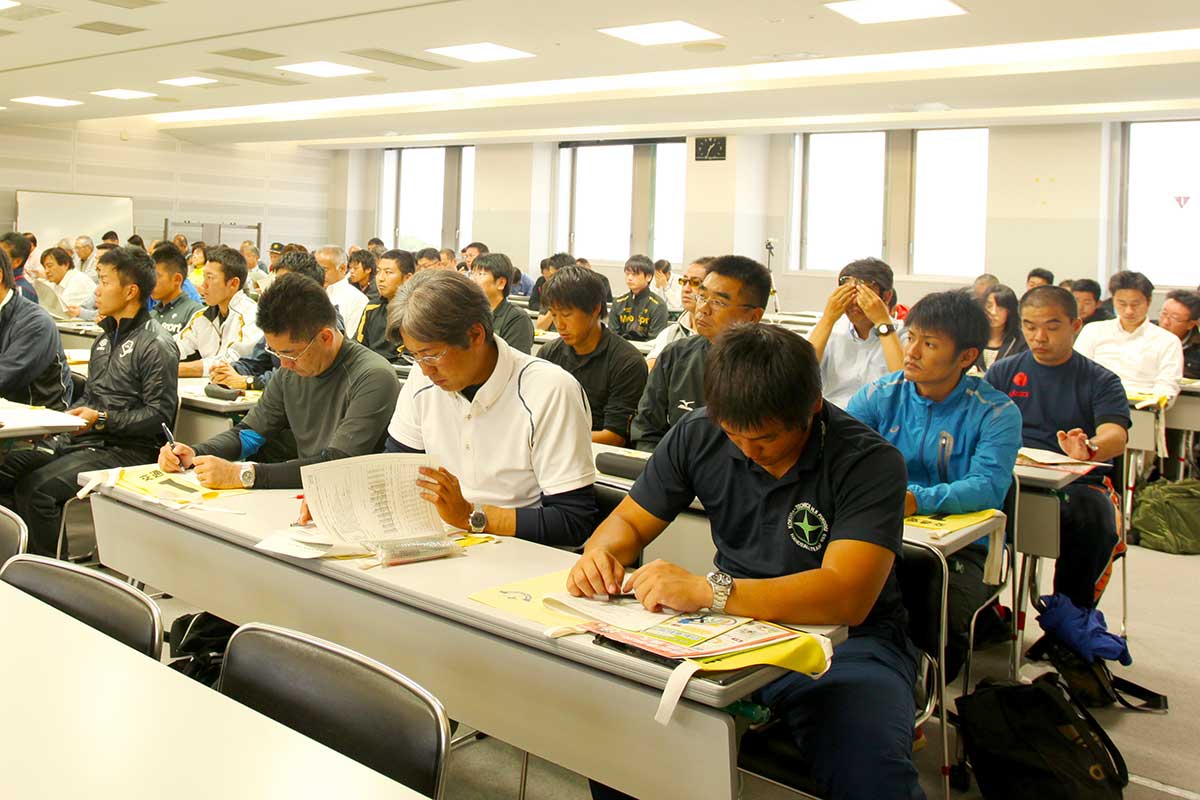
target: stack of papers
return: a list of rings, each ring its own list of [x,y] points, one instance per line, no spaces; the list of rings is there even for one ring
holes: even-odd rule
[[[1019,449],[1017,461],[1018,465],[1034,466],[1064,471],[1079,475],[1087,474],[1095,467],[1109,467],[1108,463],[1076,460],[1062,453],[1034,448],[1023,447]]]

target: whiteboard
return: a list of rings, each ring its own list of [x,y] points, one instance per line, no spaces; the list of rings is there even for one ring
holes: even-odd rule
[[[81,235],[90,236],[97,245],[103,233],[110,230],[116,231],[122,243],[133,233],[133,200],[128,197],[16,190],[17,230],[21,232],[33,232],[38,238],[41,252],[55,246],[63,238],[72,239]]]

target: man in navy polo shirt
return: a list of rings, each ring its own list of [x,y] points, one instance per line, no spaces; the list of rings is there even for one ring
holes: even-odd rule
[[[758,698],[784,720],[808,760],[805,764],[828,798],[923,798],[912,759],[916,652],[905,633],[906,615],[894,567],[901,548],[907,472],[901,454],[870,428],[822,400],[819,363],[812,346],[799,336],[774,325],[737,325],[722,334],[712,347],[703,379],[707,407],[687,413],[663,438],[631,492],[593,534],[568,578],[567,590],[580,597],[632,591],[646,608],[694,611],[704,608],[784,623],[848,625],[850,638],[838,648],[828,673],[818,680],[792,673],[761,689]],[[695,498],[707,509],[716,546],[715,571],[704,577],[659,559],[628,575],[625,569]],[[611,790],[593,784],[593,797],[620,797]]]
[[[1060,287],[1042,285],[1027,292],[1020,301],[1022,331],[1030,350],[995,363],[985,375],[988,382],[1011,398],[1023,415],[1023,445],[1063,453],[1075,459],[1108,462],[1124,453],[1131,421],[1126,394],[1118,376],[1073,349],[1074,338],[1082,326],[1073,294]],[[1120,500],[1111,479],[1114,470],[1097,468],[1061,490],[1066,500],[1060,503],[1060,552],[1053,582],[1054,592],[1067,596],[1078,608],[1094,608],[1111,577],[1113,560],[1123,554],[1124,546],[1119,540]]]

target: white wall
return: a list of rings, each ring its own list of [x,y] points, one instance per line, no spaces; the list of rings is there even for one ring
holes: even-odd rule
[[[332,154],[284,144],[202,146],[185,143],[149,128],[133,129],[99,121],[57,126],[2,126],[0,135],[0,219],[7,230],[15,224],[15,189],[133,196],[135,230],[148,241],[161,237],[164,218],[212,223],[264,224],[264,244],[274,241],[320,244],[327,238]],[[98,239],[101,231],[85,232]],[[118,231],[124,240],[131,231]]]

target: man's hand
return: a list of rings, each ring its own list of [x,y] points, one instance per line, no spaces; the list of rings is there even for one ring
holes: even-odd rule
[[[473,509],[472,504],[466,501],[462,494],[458,478],[443,468],[434,469],[420,466],[419,471],[426,480],[417,480],[416,485],[423,490],[420,494],[422,498],[435,506],[441,519],[448,524],[463,530],[469,530],[469,518]]]
[[[842,316],[855,298],[855,286],[849,283],[840,286],[832,293],[828,299],[822,318],[834,321]]]
[[[1076,460],[1091,461],[1091,452],[1087,444],[1088,436],[1082,429],[1076,428],[1068,432],[1057,431],[1057,440],[1063,453]]]
[[[93,409],[85,407],[79,407],[66,411],[67,414],[81,418],[86,422],[86,426],[74,432],[79,433],[86,432],[91,429],[99,418],[99,412]]]
[[[304,526],[313,522],[313,519],[307,503],[306,499],[302,499],[300,511],[296,524],[300,526]]]
[[[76,305],[71,305],[66,307],[66,312],[68,316],[72,318],[78,318],[81,312],[81,307]]]
[[[905,501],[904,516],[907,517],[911,516],[917,513],[917,502],[914,493],[910,491],[906,491]]]
[[[867,285],[860,283],[855,287],[855,302],[872,324],[877,325],[891,323],[890,311],[880,297]]]
[[[238,373],[230,364],[223,362],[219,362],[210,369],[210,382],[226,386],[235,389],[249,389],[247,377]]]
[[[206,456],[194,457],[195,474],[200,483],[207,488],[220,489],[243,489],[240,476],[240,468],[238,464],[213,456]]]
[[[620,594],[625,578],[625,568],[613,554],[601,547],[596,547],[585,552],[572,568],[567,578],[567,589],[570,594],[579,597],[601,597]]]
[[[632,591],[646,609],[655,612],[668,608],[682,612],[693,612],[710,607],[713,601],[713,590],[706,577],[693,574],[675,564],[659,559],[639,568],[627,581],[623,591]]]
[[[191,467],[195,460],[195,450],[188,445],[177,442],[173,447],[170,443],[164,444],[160,449],[158,456],[158,466],[163,472],[170,473],[181,472]]]

